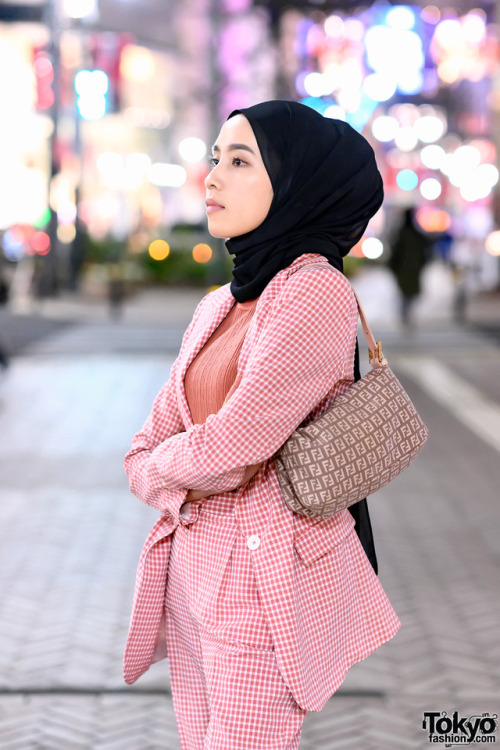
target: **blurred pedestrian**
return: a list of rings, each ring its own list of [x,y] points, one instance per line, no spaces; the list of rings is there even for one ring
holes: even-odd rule
[[[233,281],[206,295],[196,310],[167,383],[163,386],[142,429],[135,436],[124,463],[134,494],[163,513],[147,539],[139,565],[133,611],[125,657],[125,680],[131,683],[168,652],[174,704],[182,750],[295,750],[307,710],[319,711],[342,682],[349,668],[394,636],[401,625],[378,580],[366,500],[321,522],[292,513],[283,502],[272,457],[297,427],[319,415],[353,382],[358,310],[352,290],[342,273],[342,259],[360,238],[383,199],[382,183],[370,144],[346,122],[324,118],[310,108],[294,102],[273,101],[234,111],[223,125],[213,149],[212,169],[205,181],[209,233],[227,239],[226,246],[233,259]]]
[[[401,224],[396,230],[389,244],[391,252],[388,265],[394,275],[401,294],[400,317],[403,326],[408,329],[412,324],[412,308],[421,291],[421,275],[425,266],[432,257],[433,243],[432,238],[417,226],[414,208],[409,207],[404,210]]]
[[[123,305],[125,297],[125,283],[122,266],[118,263],[109,264],[108,271],[108,299],[110,307],[110,314],[113,319],[118,320],[122,317],[123,311]]]
[[[5,278],[0,273],[0,306],[6,306],[8,302],[9,298],[9,286]],[[7,352],[7,347],[0,332],[0,369],[5,371],[9,365],[9,358]]]

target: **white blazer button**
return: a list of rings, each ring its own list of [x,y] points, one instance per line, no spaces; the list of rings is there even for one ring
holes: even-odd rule
[[[260,545],[261,541],[259,536],[257,535],[253,535],[247,538],[247,545],[249,549],[254,550],[258,549]]]

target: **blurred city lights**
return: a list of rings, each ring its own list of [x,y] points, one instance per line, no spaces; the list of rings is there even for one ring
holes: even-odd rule
[[[160,261],[165,260],[168,256],[170,252],[170,247],[168,243],[164,240],[160,239],[156,239],[150,243],[148,250],[150,257],[155,260]]]
[[[76,235],[76,229],[74,224],[60,224],[57,229],[57,236],[60,242],[64,244],[70,244],[75,239]]]
[[[417,221],[423,230],[430,233],[435,232],[445,232],[451,225],[451,217],[445,210],[437,209],[425,206],[418,209],[416,213]]]
[[[76,19],[86,18],[93,16],[97,13],[97,0],[64,0],[63,4],[64,12],[68,17]]]
[[[421,12],[421,17],[424,22],[435,25],[439,22],[441,16],[441,12],[438,7],[433,5],[430,5],[423,8]]]
[[[70,201],[66,201],[60,203],[57,209],[57,213],[58,221],[62,224],[71,224],[75,221],[77,212],[76,205]]]
[[[460,188],[460,193],[464,200],[468,202],[473,202],[484,199],[489,196],[493,188],[498,181],[499,175],[498,169],[491,164],[480,165],[467,176],[467,181]]]
[[[372,134],[379,142],[389,142],[394,139],[399,129],[399,122],[395,117],[387,116],[377,116],[372,123]]]
[[[402,5],[403,6],[396,6],[389,10],[386,17],[386,21],[387,25],[395,29],[404,30],[409,30],[413,28],[415,24],[415,15],[410,7]]]
[[[477,9],[470,12],[463,18],[462,25],[464,36],[467,42],[471,44],[479,44],[484,38],[486,32],[485,15],[483,11]]]
[[[46,255],[50,250],[50,239],[48,234],[44,232],[35,232],[32,236],[30,240],[30,244],[33,252],[39,255]]]
[[[163,187],[180,187],[186,182],[186,170],[180,165],[156,162],[152,164],[148,171],[148,178],[152,184]]]
[[[200,138],[194,137],[188,137],[181,141],[178,147],[179,154],[183,160],[189,163],[196,163],[202,161],[206,154],[206,144]]]
[[[149,80],[154,76],[156,69],[155,60],[152,52],[148,49],[143,47],[132,45],[126,45],[123,49],[120,56],[120,73],[126,80],[141,83]]]
[[[107,74],[101,70],[83,70],[76,73],[74,84],[77,95],[77,108],[82,118],[90,121],[97,120],[103,117],[106,112],[106,94],[109,88],[109,80]]]
[[[418,184],[418,176],[413,170],[407,169],[403,169],[397,174],[396,179],[397,184],[399,188],[406,191],[410,191],[416,188]]]
[[[431,169],[440,169],[446,156],[445,150],[440,145],[428,145],[423,148],[420,153],[420,158],[424,166],[425,166]]]
[[[379,102],[385,101],[393,97],[396,91],[397,86],[397,82],[393,77],[383,73],[374,73],[366,77],[363,84],[363,88],[366,94],[372,99]]]
[[[423,197],[428,200],[435,200],[441,195],[442,189],[441,183],[435,178],[427,178],[422,181],[420,187],[420,191]]]
[[[346,113],[344,109],[337,105],[331,105],[325,109],[324,114],[325,117],[333,119],[338,119],[346,122]]]
[[[13,262],[19,261],[23,255],[24,239],[14,227],[5,232],[2,239],[2,244],[5,256],[9,260]]]
[[[487,252],[491,255],[496,256],[500,256],[500,231],[497,230],[492,232],[487,236],[485,244]]]
[[[45,208],[34,218],[32,222],[34,227],[37,228],[45,227],[49,223],[51,214],[49,206],[45,206]]]
[[[436,28],[434,37],[441,46],[445,48],[449,48],[461,46],[463,42],[463,34],[462,27],[459,20],[449,18],[439,22]]]
[[[333,38],[342,36],[344,31],[344,22],[341,17],[336,15],[332,15],[326,19],[324,24],[325,32],[328,36]]]
[[[416,135],[419,140],[426,143],[431,143],[440,139],[445,131],[445,125],[440,118],[433,116],[422,116],[416,121],[414,126]]]
[[[423,79],[420,73],[425,61],[420,37],[414,31],[397,29],[376,25],[368,29],[365,36],[367,63],[376,72],[384,75],[386,79],[396,80],[398,88],[405,93],[416,93],[423,84]],[[379,90],[382,91],[382,83]]]
[[[349,18],[344,21],[344,34],[346,38],[354,42],[362,40],[365,34],[365,28],[363,23],[361,20],[354,18]]]
[[[406,126],[399,128],[395,135],[395,143],[398,148],[402,151],[407,152],[412,150],[417,146],[418,140],[414,128],[409,126]]]
[[[418,94],[422,89],[424,85],[424,80],[422,70],[408,70],[399,75],[397,85],[398,90],[403,94],[412,95]]]
[[[212,251],[211,247],[207,244],[203,243],[198,243],[200,244],[195,245],[192,251],[192,255],[194,260],[199,263],[205,263],[209,261],[212,257]]]
[[[347,113],[355,113],[360,108],[361,102],[361,96],[359,90],[354,88],[350,89],[344,89],[339,92],[338,97],[338,103],[341,108]]]
[[[36,85],[36,106],[42,110],[50,109],[54,103],[54,93],[52,86],[54,79],[54,72],[52,63],[48,55],[43,52],[40,52],[34,56],[33,67],[35,75]]]
[[[131,190],[135,190],[140,187],[151,166],[151,158],[146,154],[138,152],[133,153],[126,156],[116,152],[103,152],[97,157],[96,164],[105,185],[110,188],[118,191]]]
[[[303,83],[304,88],[307,94],[314,97],[320,97],[329,93],[332,89],[328,90],[328,86],[323,75],[318,72],[313,72],[305,76]]]
[[[365,239],[362,243],[362,251],[365,257],[369,259],[376,259],[380,257],[383,253],[383,244],[378,238],[370,237]]]
[[[124,111],[124,118],[134,126],[139,127],[146,128],[163,129],[168,127],[171,121],[171,116],[168,111],[161,109],[148,108],[133,106],[129,106]]]

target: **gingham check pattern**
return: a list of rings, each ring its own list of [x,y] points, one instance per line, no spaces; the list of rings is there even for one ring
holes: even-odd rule
[[[148,537],[140,560],[124,668],[125,681],[132,683],[152,664],[160,631],[171,535],[180,522],[179,510],[190,487],[224,494],[241,483],[247,465],[264,462],[255,477],[233,494],[236,520],[243,537],[258,535],[261,543],[252,558],[259,592],[270,627],[280,671],[301,708],[318,711],[340,685],[348,669],[394,635],[401,626],[353,530],[354,521],[348,509],[322,523],[292,513],[283,502],[272,457],[296,427],[320,415],[352,382],[357,309],[352,290],[343,275],[318,266],[319,253],[306,253],[276,275],[262,293],[245,338],[238,364],[238,386],[221,410],[201,425],[193,425],[182,381],[189,364],[234,304],[228,284],[209,294],[199,303],[169,378],[154,402],[151,415],[135,438],[124,462],[132,491],[142,500],[163,512]]]
[[[234,519],[234,500],[227,495],[203,504],[197,521],[188,527],[180,526],[173,537],[169,560],[166,600],[166,629],[173,697],[182,750],[297,750],[305,711],[297,705],[278,669],[270,630],[260,600],[252,564],[252,555]]]

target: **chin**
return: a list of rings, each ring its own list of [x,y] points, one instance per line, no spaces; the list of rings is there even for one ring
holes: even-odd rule
[[[218,230],[212,229],[211,230],[209,226],[208,230],[210,235],[215,238],[224,239],[228,239],[228,237],[227,233],[224,233]]]

